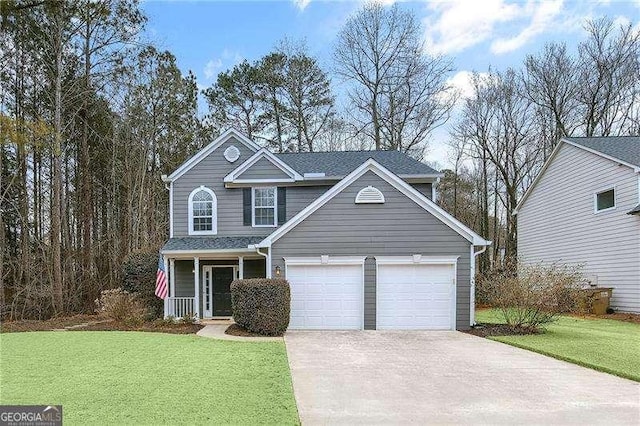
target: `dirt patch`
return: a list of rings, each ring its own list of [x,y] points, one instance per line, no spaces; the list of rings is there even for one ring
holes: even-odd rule
[[[138,325],[134,325],[113,321],[90,324],[85,327],[74,328],[68,331],[130,331],[153,332],[175,334],[195,334],[205,326],[198,324],[177,323],[173,324],[162,322],[151,322]]]
[[[465,330],[464,332],[470,334],[481,337],[500,336],[524,335],[539,334],[543,333],[540,330],[527,327],[516,327],[505,324],[490,324],[480,323],[469,330]]]
[[[40,331],[44,331],[64,329],[68,327],[72,327],[97,321],[103,321],[106,319],[98,315],[86,314],[81,314],[65,317],[55,317],[48,320],[30,320],[8,321],[3,321],[0,325],[0,332],[4,333],[17,332]]]
[[[229,326],[225,331],[225,334],[236,336],[247,337],[278,337],[276,336],[267,336],[260,334],[251,332],[240,326],[234,323]]]
[[[640,314],[626,313],[615,313],[611,314],[600,315],[586,314],[577,314],[571,315],[577,318],[586,319],[608,319],[633,323],[640,324]]]

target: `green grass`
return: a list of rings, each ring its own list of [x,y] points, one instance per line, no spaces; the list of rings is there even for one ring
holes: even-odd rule
[[[250,343],[213,340],[192,335],[128,332],[38,332],[0,334],[0,404],[63,404],[64,424],[256,424],[299,424],[298,417],[284,343],[278,342]]]
[[[606,319],[586,319],[567,316],[561,316],[557,322],[547,325],[545,334],[518,336],[498,336],[491,339],[540,353],[580,365],[640,382],[640,325],[626,322]],[[494,323],[503,322],[497,310],[477,310],[476,315],[477,322]]]

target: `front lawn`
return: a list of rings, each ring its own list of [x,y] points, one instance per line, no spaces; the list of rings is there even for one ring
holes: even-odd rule
[[[640,382],[640,324],[604,319],[580,318],[568,316],[561,316],[558,321],[546,327],[547,331],[543,334],[516,336],[492,336],[491,339],[547,355],[591,368],[634,380]],[[500,323],[500,316],[497,311],[488,309],[476,311],[476,321],[480,323]]]
[[[252,424],[256,423],[299,424],[285,348],[282,342],[249,343],[213,340],[195,336],[132,332],[65,332],[3,333],[0,337],[0,404],[34,404],[63,405],[64,423],[69,424]]]

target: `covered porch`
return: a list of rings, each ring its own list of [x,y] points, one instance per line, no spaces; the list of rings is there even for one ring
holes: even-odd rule
[[[163,259],[169,282],[169,295],[164,301],[164,317],[182,318],[186,316],[193,316],[199,319],[222,318],[232,317],[230,284],[235,279],[261,278],[266,276],[266,263],[265,256],[260,254],[254,249],[249,249],[247,244],[243,247],[224,249],[199,249],[182,247],[178,250],[172,248],[171,239],[162,250]],[[197,241],[187,241],[188,245],[192,246],[196,243],[202,243],[201,239]]]

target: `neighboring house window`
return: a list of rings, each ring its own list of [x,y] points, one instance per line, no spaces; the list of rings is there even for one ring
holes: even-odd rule
[[[260,188],[252,188],[252,205],[253,227],[275,227],[277,223],[277,191],[275,187],[262,187]]]
[[[192,191],[189,197],[189,234],[194,235],[217,234],[217,200],[213,191],[208,188],[202,186]]]
[[[596,193],[596,198],[595,202],[596,212],[602,211],[610,209],[615,208],[615,191],[613,188],[607,190]]]

